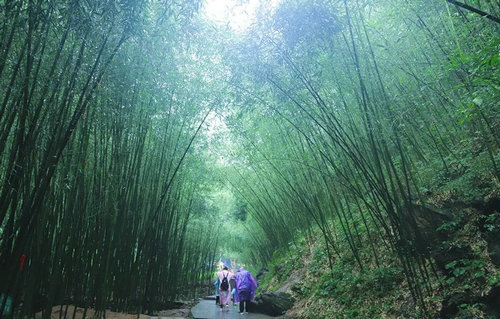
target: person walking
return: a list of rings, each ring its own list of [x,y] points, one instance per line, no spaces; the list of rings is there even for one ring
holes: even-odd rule
[[[219,289],[220,281],[218,277],[217,279],[214,283],[215,288],[216,304],[217,305],[219,305]]]
[[[234,300],[235,296],[235,292],[236,290],[234,285],[233,288],[231,292],[231,299],[233,303],[233,306],[235,306],[235,298]]]
[[[244,269],[244,267],[240,267],[235,276],[236,287],[235,300],[237,302],[239,302],[239,306],[240,314],[243,314],[247,312],[249,302],[254,298],[255,291],[258,286],[257,282],[250,272]]]
[[[232,271],[228,270],[227,266],[224,266],[223,269],[217,272],[217,276],[219,280],[219,293],[220,311],[223,311],[224,307],[226,308],[226,311],[229,311],[229,306],[231,302],[231,289],[232,291],[230,280],[234,278],[234,274]]]

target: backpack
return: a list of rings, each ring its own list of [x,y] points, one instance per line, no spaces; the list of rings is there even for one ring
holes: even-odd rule
[[[220,289],[223,291],[227,291],[229,288],[229,283],[227,278],[227,274],[226,276],[224,276],[222,280],[220,285]]]

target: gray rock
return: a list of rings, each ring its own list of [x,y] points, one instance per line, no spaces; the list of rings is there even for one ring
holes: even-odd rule
[[[290,294],[282,292],[274,292],[272,293],[263,293],[256,296],[254,301],[250,303],[247,310],[250,312],[253,312],[265,314],[272,316],[278,316],[283,314],[289,309],[293,306],[294,300]]]

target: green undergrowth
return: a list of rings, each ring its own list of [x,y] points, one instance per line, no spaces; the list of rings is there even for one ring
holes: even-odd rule
[[[486,207],[489,200],[500,197],[498,182],[488,168],[490,159],[484,151],[451,163],[448,167],[427,178],[427,201],[442,209],[446,208],[451,217],[434,230],[437,240],[429,250],[430,256],[426,265],[429,271],[429,281],[421,280],[425,308],[418,305],[412,298],[402,266],[392,251],[383,245],[379,238],[375,244],[378,250],[378,266],[373,259],[367,239],[359,253],[363,267],[358,264],[341,236],[337,240],[339,254],[335,254],[329,261],[326,245],[319,231],[311,238],[302,237],[291,243],[286,251],[276,252],[269,266],[269,272],[261,282],[260,291],[287,291],[296,299],[294,307],[286,313],[289,318],[443,318],[497,318],[498,313],[493,301],[489,299],[495,289],[500,289],[500,271],[493,261],[493,253],[500,237],[500,213],[496,207],[482,208],[477,206],[477,201]],[[426,177],[427,171],[422,171],[421,177]]]
[[[484,255],[479,254],[447,264],[450,273],[441,273],[437,276],[432,277],[430,285],[431,292],[425,296],[426,309],[419,308],[412,299],[401,267],[397,266],[393,256],[387,255],[388,260],[393,260],[393,265],[386,265],[374,268],[368,267],[362,270],[349,258],[338,257],[334,260],[332,270],[328,267],[323,244],[317,241],[312,248],[305,240],[298,247],[292,244],[293,249],[289,252],[277,255],[270,266],[270,270],[262,282],[260,291],[272,291],[283,290],[292,294],[296,301],[294,308],[287,313],[287,318],[303,318],[307,319],[334,318],[439,318],[444,302],[455,302],[452,298],[458,298],[458,312],[452,318],[497,318],[487,311],[487,306],[472,296],[480,296],[499,283],[500,277],[498,270],[492,269],[491,264]],[[303,255],[298,254],[302,251]]]
[[[500,152],[492,155],[485,149],[485,146],[480,144],[479,139],[466,139],[461,141],[456,149],[460,149],[454,155],[446,158],[446,167],[437,159],[430,162],[421,163],[417,170],[419,176],[423,186],[421,186],[419,190],[422,194],[427,195],[428,199],[441,204],[447,201],[454,200],[469,203],[475,200],[486,198],[493,195],[499,196],[500,185],[492,170],[492,159],[498,166],[500,163]]]
[[[396,315],[407,312],[401,311],[402,303],[409,299],[409,293],[405,286],[402,268],[389,264],[376,268],[367,267],[361,270],[347,252],[344,256],[337,256],[332,262],[332,267],[330,270],[325,246],[318,237],[313,243],[303,240],[298,244],[292,244],[288,252],[276,255],[270,266],[270,270],[262,282],[262,291],[269,291],[284,290],[292,294],[296,301],[294,308],[286,314],[289,318],[389,318],[391,314]],[[394,256],[386,256],[388,260],[394,261]]]

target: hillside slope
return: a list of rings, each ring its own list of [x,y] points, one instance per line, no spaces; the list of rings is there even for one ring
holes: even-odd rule
[[[425,246],[429,253],[428,271],[429,283],[425,288],[424,295],[425,310],[413,299],[404,274],[396,256],[390,253],[378,256],[379,264],[370,259],[360,268],[340,235],[337,239],[340,250],[329,266],[325,245],[319,232],[307,239],[301,238],[289,246],[288,252],[276,253],[267,273],[261,283],[261,292],[282,291],[292,294],[296,301],[294,307],[286,313],[288,318],[490,318],[500,318],[500,253],[500,221],[498,188],[494,187],[473,200],[468,200],[464,195],[449,191],[444,187],[428,196],[426,205],[420,204],[419,226],[426,239]]]

